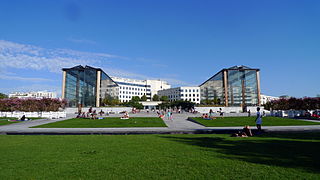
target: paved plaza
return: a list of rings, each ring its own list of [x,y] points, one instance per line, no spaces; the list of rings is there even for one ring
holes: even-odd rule
[[[173,114],[173,120],[170,120],[165,116],[164,121],[167,127],[141,127],[119,128],[30,128],[32,127],[49,123],[66,120],[67,119],[73,118],[76,116],[73,114],[68,114],[66,118],[54,119],[44,119],[21,122],[8,125],[0,126],[0,134],[66,134],[195,134],[218,133],[232,133],[238,131],[244,127],[206,127],[202,125],[192,121],[188,120],[188,117],[199,117],[201,114],[182,113],[184,114]],[[310,126],[266,126],[262,128],[266,132],[320,132],[320,125],[312,125]],[[150,112],[151,113],[146,113],[130,114],[130,117],[157,117],[156,113]],[[114,114],[106,117],[119,117],[122,115]],[[228,114],[226,116],[233,116],[236,114]],[[252,127],[253,132],[257,128]],[[92,121],[99,121],[98,119]],[[242,114],[238,114],[239,117]]]

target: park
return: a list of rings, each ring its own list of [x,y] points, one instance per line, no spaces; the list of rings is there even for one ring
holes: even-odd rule
[[[130,1],[65,0],[61,1],[4,1],[0,2],[0,171],[0,180],[116,180],[120,179],[149,180],[165,179],[198,180],[243,180],[320,180],[320,85],[319,81],[320,53],[320,1],[313,0],[309,1],[293,0],[275,1],[236,0],[182,1],[174,0],[150,1],[146,0]]]
[[[159,118],[156,112],[141,112],[139,113],[129,113],[130,119],[121,119],[122,114],[111,114],[97,119],[85,118],[77,118],[73,115],[58,119],[44,119],[34,118],[28,121],[8,121],[8,118],[1,118],[0,132],[7,134],[0,136],[2,144],[0,148],[1,168],[0,177],[7,179],[11,177],[29,179],[77,179],[148,179],[152,178],[161,179],[231,179],[236,178],[243,179],[249,178],[276,179],[315,179],[319,178],[320,142],[320,121],[293,119],[269,116],[263,117],[264,123],[264,133],[245,138],[230,137],[232,131],[236,131],[249,124],[254,132],[254,117],[241,116],[235,117],[234,114],[230,114],[210,120],[203,119],[199,113],[195,114],[187,112],[173,114],[172,120],[166,117]]]

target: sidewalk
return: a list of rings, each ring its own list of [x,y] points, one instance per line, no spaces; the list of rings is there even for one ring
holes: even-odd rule
[[[130,128],[29,128],[31,127],[40,125],[64,120],[69,119],[74,117],[76,115],[68,114],[67,118],[58,119],[52,120],[45,119],[41,120],[35,120],[12,124],[8,125],[0,126],[0,134],[6,135],[21,134],[26,134],[35,135],[39,134],[54,135],[66,135],[99,134],[198,134],[225,133],[230,134],[239,131],[244,127],[205,127],[201,125],[187,120],[188,117],[197,116],[193,114],[186,113],[184,114],[173,114],[173,119],[172,121],[165,117],[164,121],[168,127],[162,127]],[[263,126],[263,130],[266,132],[320,132],[320,125],[314,125],[310,126]],[[156,117],[156,113],[148,113],[130,114],[131,117]],[[118,115],[112,115],[110,117],[120,116]],[[253,127],[252,129],[253,131],[257,128]]]

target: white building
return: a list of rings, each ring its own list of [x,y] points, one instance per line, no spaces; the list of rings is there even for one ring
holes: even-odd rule
[[[269,102],[273,100],[276,100],[281,99],[279,97],[269,96],[261,94],[260,97],[260,99],[261,105],[267,104],[265,103]]]
[[[34,98],[38,99],[45,98],[57,98],[57,96],[56,92],[39,91],[37,92],[16,92],[9,94],[9,98]]]
[[[196,103],[196,104],[200,104],[200,87],[179,87],[175,88],[172,88],[158,91],[158,95],[161,97],[162,96],[166,96],[168,97],[170,101],[184,100]]]
[[[159,90],[167,89],[171,87],[166,81],[158,80],[140,80],[124,78],[116,77],[111,77],[114,82],[116,82],[119,86],[119,91],[118,96],[120,101],[122,102],[126,102],[130,100],[134,96],[143,97],[141,96],[146,95],[148,101],[150,101],[154,95],[158,93]]]

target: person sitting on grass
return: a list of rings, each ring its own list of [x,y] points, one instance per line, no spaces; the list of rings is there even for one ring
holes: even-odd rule
[[[202,119],[208,120],[212,120],[215,119],[212,115],[212,117],[207,114],[203,114],[202,117]]]
[[[27,121],[32,119],[30,119],[25,117],[25,115],[23,115],[20,119],[14,120],[9,119],[7,120],[13,122],[16,121]]]
[[[253,135],[249,126],[245,126],[242,130],[243,131],[238,131],[238,132],[231,135],[231,137],[249,137],[253,136]]]
[[[103,116],[104,112],[101,108],[101,111],[99,113],[100,116]]]
[[[25,115],[24,115],[18,120],[23,121],[27,121],[31,119],[25,117]]]
[[[129,114],[125,111],[124,115],[119,119],[129,119]]]
[[[243,129],[243,131],[246,135],[250,137],[254,135],[252,133],[249,125],[246,125]]]
[[[97,115],[96,110],[93,110],[92,114],[91,112],[91,117],[92,119],[96,119],[97,117]]]

